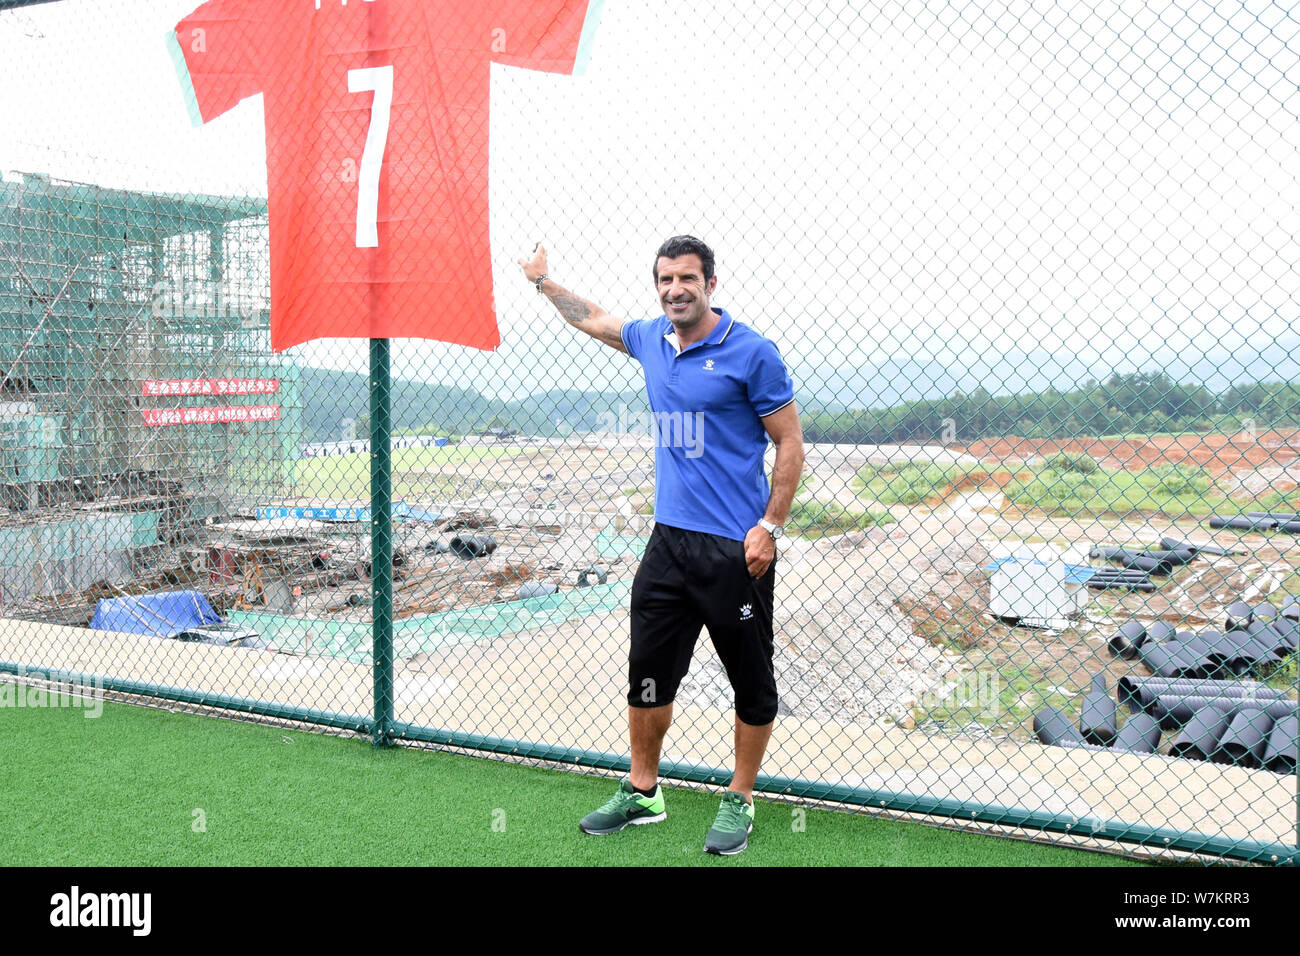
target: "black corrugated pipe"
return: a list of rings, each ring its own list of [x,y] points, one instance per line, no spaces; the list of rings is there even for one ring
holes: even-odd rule
[[[1151,557],[1147,557],[1125,548],[1102,548],[1091,551],[1093,556],[1103,555],[1106,560],[1117,561],[1121,563],[1125,569],[1141,571],[1148,574],[1167,575],[1172,571],[1173,563]]]
[[[1123,572],[1119,575],[1108,575],[1099,571],[1087,580],[1086,586],[1095,589],[1124,589],[1133,591],[1152,592],[1157,591],[1157,586],[1144,574],[1137,576],[1127,576],[1129,572]]]
[[[498,543],[492,535],[488,534],[476,535],[456,536],[450,541],[449,546],[451,552],[466,560],[490,555],[497,549]]]
[[[1200,711],[1208,709],[1219,709],[1232,716],[1243,710],[1262,711],[1275,720],[1296,712],[1296,703],[1288,701],[1275,701],[1247,700],[1218,697],[1201,697],[1167,694],[1159,696],[1155,705],[1150,712],[1167,731],[1192,722]]]
[[[1084,739],[1089,742],[1101,746],[1109,746],[1115,739],[1117,732],[1117,704],[1109,695],[1105,673],[1094,676],[1089,692],[1085,694],[1081,705],[1079,729]]]
[[[1260,621],[1270,622],[1274,620],[1278,617],[1278,608],[1270,603],[1265,602],[1255,606],[1252,611],[1251,618],[1252,623]]]
[[[1149,678],[1127,676],[1120,678],[1117,687],[1118,702],[1134,711],[1151,712],[1158,698],[1163,695],[1181,695],[1191,697],[1221,698],[1243,700],[1285,701],[1288,694],[1284,691],[1276,690],[1258,682],[1230,680],[1201,680]]]
[[[1273,661],[1280,661],[1290,654],[1295,653],[1300,645],[1300,621],[1287,617],[1280,617],[1271,623],[1271,628],[1279,636],[1272,653]]]
[[[1179,665],[1176,658],[1177,642],[1159,643],[1148,640],[1139,649],[1139,657],[1154,676],[1170,679],[1179,676]]]
[[[1205,677],[1214,678],[1221,674],[1231,673],[1227,664],[1239,650],[1239,642],[1237,638],[1229,636],[1219,630],[1208,630],[1200,633],[1201,640],[1206,648],[1205,669]],[[1240,683],[1234,681],[1230,683]]]
[[[1292,635],[1296,623],[1279,621],[1254,620],[1247,628],[1246,633],[1258,651],[1255,660],[1259,663],[1281,660],[1296,647]]]
[[[1249,623],[1254,610],[1247,602],[1239,600],[1231,603],[1225,610],[1225,629],[1230,630],[1243,630]]]
[[[1264,756],[1264,764],[1267,769],[1274,772],[1294,775],[1297,770],[1297,738],[1298,720],[1296,712],[1276,720],[1268,741]]]
[[[1108,640],[1108,648],[1112,654],[1130,660],[1137,657],[1140,647],[1148,637],[1146,628],[1139,620],[1131,619],[1123,624],[1116,633]]]
[[[1139,558],[1147,562],[1153,561],[1167,569],[1184,565],[1195,559],[1195,552],[1190,548],[1160,550],[1152,549],[1133,550],[1129,548],[1108,546],[1098,546],[1090,549],[1089,556],[1093,558],[1123,562],[1128,567],[1146,571],[1150,569],[1150,564],[1137,565],[1128,563]]]
[[[1064,714],[1054,708],[1045,708],[1037,713],[1033,720],[1033,730],[1040,742],[1048,745],[1071,746],[1084,746],[1085,742],[1079,732]]]
[[[1173,639],[1161,643],[1147,639],[1138,650],[1138,656],[1156,677],[1171,679],[1208,679],[1218,665],[1210,659],[1212,648],[1203,636],[1183,631]]]
[[[1211,679],[1219,668],[1219,664],[1211,658],[1213,648],[1206,635],[1189,632],[1184,632],[1178,636],[1176,644],[1169,645],[1174,654],[1174,660],[1178,670],[1177,676],[1190,679]]]
[[[1243,531],[1274,531],[1280,526],[1278,521],[1267,518],[1252,518],[1245,515],[1226,517],[1214,516],[1209,519],[1208,524],[1211,529],[1225,529]]]
[[[1139,712],[1131,715],[1119,731],[1111,749],[1138,753],[1154,753],[1158,748],[1161,736],[1161,729],[1157,720],[1149,714]]]
[[[1270,734],[1276,719],[1263,710],[1242,709],[1237,711],[1220,741],[1217,755],[1213,758],[1217,762],[1232,763],[1251,768],[1263,767],[1264,755]]]
[[[1199,709],[1186,724],[1172,745],[1170,751],[1171,756],[1203,760],[1210,759],[1217,755],[1220,740],[1228,726],[1232,715],[1230,711],[1214,706],[1206,706]]]

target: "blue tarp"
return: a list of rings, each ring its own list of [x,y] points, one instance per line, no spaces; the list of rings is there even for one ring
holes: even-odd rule
[[[1096,573],[1096,569],[1085,565],[1064,564],[1064,579],[1066,583],[1079,584],[1084,584]],[[985,571],[992,572],[1009,563],[1027,563],[1046,565],[1046,561],[1021,559],[1012,556],[997,559],[990,564],[984,567]]]
[[[371,509],[367,507],[297,507],[264,506],[256,508],[256,518],[261,519],[270,519],[288,517],[322,520],[357,521],[368,521],[371,517]],[[392,514],[396,517],[406,516],[409,508],[404,502],[392,502]]]
[[[196,591],[179,591],[155,594],[103,599],[98,601],[95,613],[89,625],[92,629],[139,634],[168,638],[201,624],[221,623],[221,619],[204,595]]]

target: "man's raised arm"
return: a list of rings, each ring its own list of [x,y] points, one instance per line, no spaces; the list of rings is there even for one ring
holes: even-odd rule
[[[570,324],[616,350],[627,352],[621,333],[624,320],[610,314],[601,307],[570,292],[548,277],[542,283],[541,290]],[[518,262],[529,282],[536,284],[538,278],[547,274],[547,258],[545,249],[539,242],[530,261],[519,258]]]

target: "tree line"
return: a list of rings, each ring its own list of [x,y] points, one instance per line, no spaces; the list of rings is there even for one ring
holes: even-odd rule
[[[1122,434],[1196,431],[1221,432],[1294,428],[1300,420],[1300,383],[1264,382],[1235,386],[1217,394],[1200,385],[1179,385],[1163,372],[1114,373],[1105,383],[1089,379],[1078,389],[1064,391],[1053,388],[1040,392],[995,396],[982,387],[936,399],[918,400],[887,408],[853,409],[841,412],[809,411],[802,416],[805,441],[835,443],[969,443],[981,438],[1012,434],[1041,439]]]

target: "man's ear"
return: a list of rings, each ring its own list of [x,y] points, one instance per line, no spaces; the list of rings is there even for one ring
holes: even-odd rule
[[[717,286],[718,280],[718,276],[715,274],[709,281],[707,285],[707,293],[711,296],[714,292]]]

